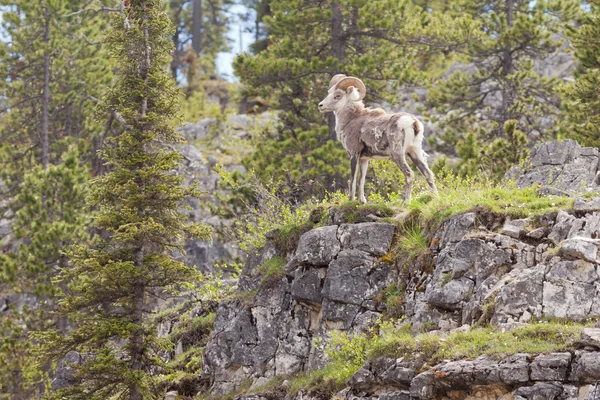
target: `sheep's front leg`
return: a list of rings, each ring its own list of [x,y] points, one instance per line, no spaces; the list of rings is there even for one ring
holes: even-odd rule
[[[357,171],[358,157],[353,155],[351,157],[350,164],[351,170],[350,189],[349,200],[352,201],[354,200],[356,191],[356,177]]]
[[[367,202],[365,195],[364,189],[365,181],[369,163],[368,159],[364,160],[360,160],[360,171],[359,192],[359,201],[364,204],[368,203]]]

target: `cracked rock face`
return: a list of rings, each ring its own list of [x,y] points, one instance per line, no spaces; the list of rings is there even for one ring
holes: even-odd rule
[[[598,171],[600,157],[597,149],[582,147],[574,140],[544,142],[533,150],[529,163],[523,168],[517,166],[508,171],[505,178],[516,178],[517,187],[522,188],[537,185],[541,185],[549,189],[548,193],[552,195],[553,191],[571,193],[579,193],[592,190],[596,191],[600,187],[593,181]]]
[[[239,285],[242,292],[248,294],[256,293],[249,303],[238,300],[220,305],[217,311],[212,335],[204,353],[204,370],[213,382],[211,391],[215,394],[226,394],[237,388],[244,379],[290,375],[323,365],[326,361],[323,350],[314,345],[320,340],[327,340],[332,330],[344,330],[355,334],[364,331],[378,319],[382,310],[375,300],[376,295],[389,283],[390,265],[377,261],[377,257],[389,252],[394,232],[394,225],[383,223],[368,222],[354,225],[334,225],[317,228],[302,235],[292,260],[286,267],[287,276],[267,285],[255,273],[260,265],[277,254],[277,250],[268,244],[261,255],[249,258]]]
[[[415,333],[432,330],[444,332],[480,322],[493,324],[498,329],[509,329],[534,319],[559,318],[578,320],[600,316],[600,270],[595,258],[600,234],[600,212],[587,208],[583,211],[560,212],[532,220],[505,221],[476,211],[452,217],[438,228],[427,252],[402,271],[378,259],[390,250],[394,232],[393,225],[372,222],[335,225],[317,228],[302,235],[295,253],[289,254],[284,276],[266,285],[262,283],[259,266],[270,258],[283,255],[269,242],[261,254],[250,257],[240,280],[240,299],[219,305],[212,335],[204,354],[204,372],[211,377],[213,394],[226,394],[237,388],[243,380],[289,375],[325,366],[327,359],[323,347],[334,330],[363,334],[380,316],[384,307],[376,297],[389,283],[403,284],[401,309]],[[583,350],[545,354],[515,354],[498,361],[482,355],[474,360],[445,361],[436,366],[415,365],[415,361],[385,357],[367,362],[350,380],[347,389],[336,396],[341,399],[432,399],[443,398],[584,399],[596,390],[594,386],[600,379],[600,334],[590,327],[579,344]],[[299,399],[313,398],[305,393]]]

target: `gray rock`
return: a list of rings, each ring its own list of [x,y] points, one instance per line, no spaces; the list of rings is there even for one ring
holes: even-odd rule
[[[517,239],[522,235],[525,233],[524,229],[514,225],[510,224],[507,223],[502,229],[500,232],[501,234]]]
[[[572,227],[575,220],[575,217],[562,210],[558,212],[555,225],[553,227],[551,232],[547,237],[556,245],[557,245],[566,238],[570,231]]]
[[[468,213],[462,214],[453,217],[439,229],[436,235],[439,243],[438,246],[441,249],[451,244],[459,242],[469,231],[474,226],[476,214],[472,212]]]
[[[560,248],[560,254],[564,257],[568,259],[580,259],[588,261],[596,264],[597,246],[593,243],[577,238],[572,239],[568,239],[563,241],[559,244]]]
[[[600,197],[595,197],[590,199],[577,198],[574,203],[573,208],[574,211],[580,213],[587,213],[596,211],[600,211]]]
[[[572,140],[544,142],[532,151],[529,163],[523,168],[515,167],[504,176],[508,179],[516,177],[516,185],[521,188],[534,185],[542,185],[565,192],[578,193],[597,186],[594,181],[598,168],[599,158],[597,149],[591,148],[583,148],[576,142]]]
[[[444,286],[439,286],[435,287],[430,291],[428,292],[427,301],[429,304],[442,309],[453,310],[462,308],[463,303],[467,301],[473,293],[474,283],[471,279],[465,278],[461,278],[456,280],[452,280]]]
[[[410,392],[406,391],[395,391],[393,392],[384,393],[379,396],[379,400],[412,400]]]
[[[359,305],[340,303],[326,299],[323,301],[322,314],[322,324],[324,328],[329,330],[336,329],[347,330],[351,328],[352,324],[359,312],[361,308]]]
[[[300,274],[293,280],[291,288],[291,294],[293,298],[297,300],[315,304],[320,304],[322,301],[322,295],[321,291],[324,275],[325,277],[325,271],[312,268]]]
[[[202,164],[206,164],[207,161],[201,151],[196,147],[189,144],[184,145],[176,146],[183,156],[185,160],[191,163]]]
[[[572,366],[572,371],[570,377],[571,381],[582,383],[595,383],[600,380],[600,352],[576,352],[576,356]]]
[[[519,353],[510,356],[502,360],[499,364],[499,374],[501,381],[507,384],[515,384],[529,382],[529,373],[530,355]]]
[[[574,261],[561,261],[554,263],[548,267],[543,284],[543,300],[544,314],[549,317],[566,318],[581,320],[587,316],[590,312],[595,298],[595,283],[599,278],[594,265],[582,260]]]
[[[179,129],[188,141],[193,141],[206,138],[212,126],[216,126],[217,122],[216,118],[208,118],[200,121],[196,123],[188,123]]]
[[[177,400],[178,395],[178,391],[170,391],[166,393],[164,397],[164,400]]]
[[[580,343],[586,346],[590,346],[600,348],[600,328],[583,328],[581,334]]]
[[[349,379],[348,384],[354,388],[361,390],[366,389],[376,382],[375,375],[366,367],[361,367],[358,371],[354,373],[352,377]]]
[[[436,398],[436,392],[434,383],[436,378],[433,372],[429,371],[426,371],[419,374],[411,381],[410,390],[410,395],[415,398],[423,400],[428,400]]]
[[[581,147],[575,140],[565,140],[563,141],[552,141],[543,143],[534,150],[531,155],[531,165],[534,167],[545,165],[562,165],[567,164],[575,160],[581,153]]]
[[[344,249],[349,249],[358,250],[369,253],[376,256],[382,256],[388,252],[392,241],[395,229],[394,225],[386,223],[368,222],[366,223],[341,225],[339,233],[340,240]]]
[[[495,300],[495,312],[491,323],[506,323],[511,318],[518,320],[526,311],[537,317],[541,317],[543,293],[543,286],[546,266],[542,265],[536,267],[524,270],[515,277],[500,288]]]
[[[526,234],[526,237],[536,240],[540,240],[548,235],[549,232],[549,228],[545,227],[542,227],[534,229]]]
[[[328,269],[323,288],[323,296],[335,302],[362,305],[368,300],[372,299],[385,287],[387,277],[389,273],[389,265],[382,263],[376,263],[374,258],[363,252],[356,250],[343,250],[334,261],[331,262]]]
[[[520,398],[535,400],[552,400],[560,398],[561,393],[562,395],[563,389],[562,384],[558,383],[550,382],[538,382],[531,386],[523,386],[517,389],[514,393],[515,399]]]
[[[298,247],[296,253],[296,258],[300,262],[317,266],[326,265],[330,263],[337,255],[341,249],[340,242],[337,236],[338,226],[326,226],[317,228],[305,233],[300,237]]]
[[[53,381],[51,383],[53,390],[63,389],[78,383],[80,379],[75,377],[75,374],[77,366],[82,364],[84,360],[80,353],[73,351],[69,351],[57,364],[57,365]]]
[[[541,354],[536,357],[531,364],[531,380],[544,381],[554,380],[561,381],[565,381],[568,377],[568,371],[571,361],[571,353],[553,353],[551,354]]]

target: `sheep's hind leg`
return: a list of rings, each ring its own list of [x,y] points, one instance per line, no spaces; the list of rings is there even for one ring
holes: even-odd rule
[[[351,156],[351,178],[349,182],[350,189],[349,200],[352,201],[355,199],[356,187],[356,181],[358,158],[357,156]]]
[[[437,188],[435,184],[434,174],[433,173],[428,166],[423,156],[419,157],[419,155],[413,151],[408,153],[409,156],[417,168],[425,178],[429,186],[434,194],[437,194]]]
[[[366,204],[367,202],[365,195],[364,189],[365,181],[369,163],[369,162],[368,158],[364,160],[360,160],[360,171],[359,192],[359,200],[362,204]]]
[[[399,154],[391,154],[394,161],[398,166],[401,170],[405,176],[405,182],[406,180],[405,186],[403,202],[406,203],[410,201],[413,187],[414,179],[414,174],[406,160],[406,156],[403,152]]]

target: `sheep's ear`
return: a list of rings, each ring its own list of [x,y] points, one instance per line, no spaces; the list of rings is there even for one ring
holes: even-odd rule
[[[355,101],[359,100],[360,96],[360,94],[358,90],[353,86],[349,86],[346,90],[347,94],[349,94],[351,100]]]

